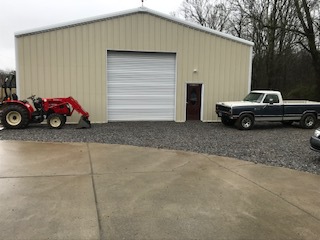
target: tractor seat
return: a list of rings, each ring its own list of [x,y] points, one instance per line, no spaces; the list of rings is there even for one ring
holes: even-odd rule
[[[34,102],[34,107],[38,110],[42,110],[42,99],[41,98],[37,98]]]
[[[18,95],[14,93],[12,95],[12,99],[14,100],[18,100]]]

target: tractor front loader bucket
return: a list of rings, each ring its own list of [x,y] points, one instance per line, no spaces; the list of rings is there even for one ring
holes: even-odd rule
[[[91,124],[88,118],[84,116],[81,116],[77,126],[77,129],[90,128],[91,128]]]

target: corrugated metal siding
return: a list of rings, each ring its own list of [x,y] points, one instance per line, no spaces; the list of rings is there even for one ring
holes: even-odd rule
[[[185,121],[185,83],[202,83],[204,87],[203,120],[207,121],[218,120],[213,108],[217,101],[234,100],[241,98],[247,93],[249,80],[250,51],[251,47],[247,45],[222,38],[218,36],[181,25],[147,13],[138,13],[121,17],[93,23],[81,25],[33,35],[28,35],[17,38],[17,45],[18,57],[17,68],[19,79],[20,95],[23,99],[32,94],[36,94],[43,97],[72,96],[78,100],[91,115],[92,122],[107,122],[106,114],[106,68],[107,63],[105,57],[107,50],[114,50],[152,52],[169,52],[176,53],[177,66],[176,113],[176,121]],[[77,121],[78,116],[72,119]],[[194,72],[195,67],[198,71]]]
[[[107,58],[107,84],[108,88],[107,93],[108,104],[107,102],[108,121],[145,120],[175,120],[175,77],[176,73],[175,64],[175,54],[161,53],[122,52],[108,51]]]

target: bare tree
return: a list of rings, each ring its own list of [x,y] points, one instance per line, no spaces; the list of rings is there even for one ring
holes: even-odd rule
[[[294,0],[295,9],[298,17],[300,21],[300,26],[295,30],[301,37],[299,44],[305,49],[309,52],[312,57],[314,67],[317,74],[318,81],[317,82],[317,89],[320,93],[320,33],[320,17],[319,15],[320,11],[319,9],[320,5],[318,1],[312,0],[309,1],[305,0]]]
[[[225,31],[228,27],[228,20],[230,12],[229,8],[226,5],[224,1],[220,1],[217,3],[211,0],[184,0],[181,7],[180,12],[185,19],[199,24],[203,26],[211,28],[220,31]]]
[[[285,83],[285,78],[278,73],[281,72],[281,68],[286,68],[287,61],[283,60],[289,50],[291,50],[295,39],[294,35],[286,30],[295,18],[291,0],[238,0],[234,1],[230,1],[233,11],[231,15],[236,17],[232,17],[233,29],[237,31],[238,36],[247,38],[255,43],[254,47],[253,78],[254,87],[257,82],[265,88],[276,89],[282,88],[280,83]]]
[[[319,94],[320,90],[320,0],[184,0],[178,14],[188,20],[216,30],[223,31],[254,42],[253,52],[254,54],[252,80],[253,88],[266,88],[280,90],[289,96],[304,96],[319,100],[320,96],[315,90],[312,97],[311,91],[306,91],[306,86],[310,86],[309,89],[313,89],[312,85],[316,85]]]

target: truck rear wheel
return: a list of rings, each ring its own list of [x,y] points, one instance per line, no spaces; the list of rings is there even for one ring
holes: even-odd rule
[[[5,128],[12,129],[18,129],[25,128],[29,123],[29,116],[28,111],[24,106],[16,104],[10,104],[3,108],[2,114],[1,121]]]
[[[316,114],[308,113],[303,115],[300,121],[300,126],[303,128],[307,129],[311,129],[315,127],[317,120],[316,116],[314,115]]]
[[[243,116],[242,114],[236,122],[236,125],[239,130],[249,130],[253,127],[254,123],[254,119],[252,115],[248,114],[243,114]]]
[[[52,113],[52,115],[51,113],[47,119],[47,122],[50,127],[52,128],[59,129],[65,124],[66,120],[65,116],[61,115],[62,114]]]

